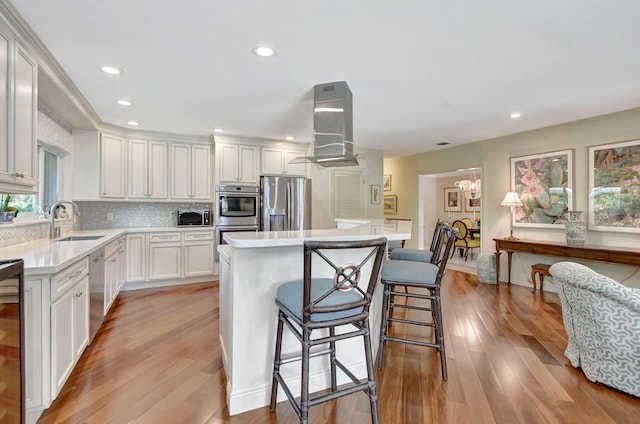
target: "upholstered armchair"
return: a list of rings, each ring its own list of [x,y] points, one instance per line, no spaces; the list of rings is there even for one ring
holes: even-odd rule
[[[549,270],[557,286],[562,308],[563,321],[568,335],[568,344],[564,354],[575,368],[581,368],[589,380],[607,385],[635,396],[640,396],[640,289],[629,288],[580,264],[569,262],[559,262],[552,265]]]

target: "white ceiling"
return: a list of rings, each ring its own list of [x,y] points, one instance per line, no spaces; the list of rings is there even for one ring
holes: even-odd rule
[[[211,0],[14,0],[12,4],[38,35],[103,121],[126,128],[128,120],[140,121],[139,129],[208,136],[218,126],[227,134],[282,139],[289,134],[306,143],[312,139],[312,85],[341,80],[347,81],[353,93],[354,145],[384,150],[386,158],[443,148],[434,144],[444,141],[457,145],[640,106],[640,1],[636,0],[439,0],[409,0],[394,2],[375,0],[271,0],[219,1]],[[252,49],[262,43],[276,48],[276,55],[265,59],[252,55]],[[99,71],[105,63],[122,68],[125,73],[115,78]],[[129,109],[115,104],[122,97],[135,103]],[[514,110],[523,113],[518,121],[508,118]]]

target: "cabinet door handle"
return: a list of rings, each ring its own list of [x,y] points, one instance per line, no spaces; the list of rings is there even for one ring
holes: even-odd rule
[[[76,293],[76,297],[78,298],[82,297],[83,293],[83,291],[80,291]]]

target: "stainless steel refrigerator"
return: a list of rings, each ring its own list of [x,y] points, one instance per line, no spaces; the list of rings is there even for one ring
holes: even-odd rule
[[[281,231],[311,229],[311,180],[303,177],[273,176],[260,176],[260,231]]]

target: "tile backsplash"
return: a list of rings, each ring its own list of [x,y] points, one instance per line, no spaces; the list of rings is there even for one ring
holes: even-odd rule
[[[156,227],[170,227],[175,225],[174,218],[176,210],[193,210],[212,209],[212,203],[164,203],[132,202],[77,202],[81,215],[78,222],[81,229],[88,230],[111,228]]]
[[[162,203],[128,202],[105,202],[99,201],[93,202],[86,201],[77,203],[81,215],[77,220],[74,226],[75,230],[93,230],[119,228],[160,227],[175,227],[174,216],[177,210],[193,210],[212,209],[212,203]],[[27,222],[15,222],[11,224],[0,224],[0,247],[4,247],[37,240],[49,237],[50,225],[48,220],[42,221],[35,220]]]

